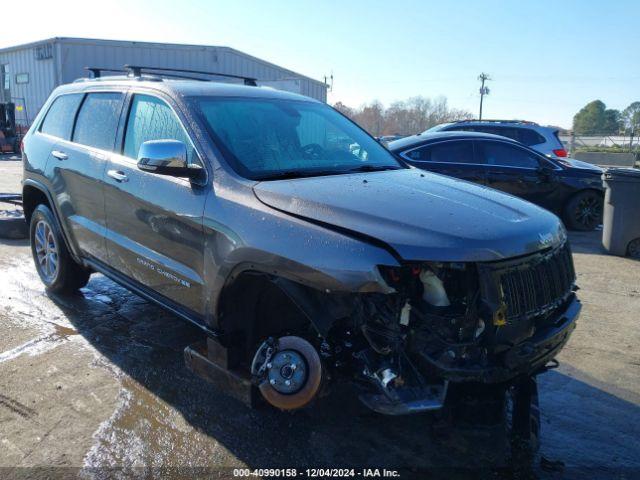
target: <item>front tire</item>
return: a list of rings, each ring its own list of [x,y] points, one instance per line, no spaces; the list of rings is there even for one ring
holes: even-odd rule
[[[537,381],[535,377],[530,377],[511,387],[506,393],[505,418],[510,439],[513,460],[516,465],[523,465],[530,466],[536,453],[539,451],[541,423]]]
[[[37,271],[47,290],[53,293],[59,293],[66,294],[74,292],[86,285],[90,275],[89,271],[74,261],[66,247],[64,240],[51,211],[47,206],[41,204],[34,211],[31,217],[29,232],[32,253]]]
[[[603,198],[601,194],[594,190],[585,190],[571,197],[565,206],[564,211],[564,219],[567,226],[570,230],[585,231],[592,231],[602,222],[603,202]]]

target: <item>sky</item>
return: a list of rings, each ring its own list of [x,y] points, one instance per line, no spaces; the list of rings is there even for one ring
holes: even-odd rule
[[[328,98],[329,103],[341,102],[354,107],[379,99],[384,105],[414,96],[447,97],[450,106],[478,114],[480,72],[490,74],[490,93],[484,104],[484,118],[518,118],[570,128],[573,115],[588,102],[599,98],[610,108],[623,109],[633,101],[640,100],[640,0],[605,1],[575,0],[500,1],[496,0],[468,1],[288,0],[181,0],[112,0],[105,2],[66,0],[29,1],[11,21],[3,21],[0,36],[0,48],[56,36],[67,36],[228,46],[317,79],[334,74],[334,84]]]

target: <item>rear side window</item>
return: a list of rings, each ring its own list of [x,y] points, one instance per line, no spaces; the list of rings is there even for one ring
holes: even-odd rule
[[[475,132],[494,134],[495,135],[508,136],[506,131],[497,127],[490,125],[483,126],[482,124],[477,126],[466,126],[453,128],[450,130],[455,130]]]
[[[179,120],[171,108],[163,101],[155,97],[144,95],[135,95],[129,113],[125,137],[124,155],[133,159],[137,158],[139,148],[145,141],[156,140],[178,140],[186,144],[189,163],[193,163],[195,156],[195,150]]]
[[[502,166],[506,166],[535,169],[539,167],[539,163],[537,157],[532,153],[528,152],[524,149],[514,146],[502,143],[484,141],[486,142],[477,142],[478,145],[479,155],[483,162],[489,165]]]
[[[564,143],[562,141],[559,136],[559,131],[557,130],[553,132],[554,138],[556,139],[557,143],[560,148],[564,149],[565,147]]]
[[[476,125],[474,126],[456,127],[454,130],[472,131],[477,132],[486,133],[503,136],[515,140],[528,146],[536,145],[546,142],[545,138],[541,135],[533,130],[528,128],[499,126],[493,125]]]
[[[40,130],[43,133],[57,137],[66,140],[70,140],[74,120],[78,107],[83,98],[83,94],[70,94],[57,97],[52,104],[45,117]]]
[[[423,148],[418,148],[405,153],[406,157],[412,160],[419,161],[424,161],[428,160],[429,155],[428,150],[429,147],[421,147]]]
[[[540,144],[545,142],[545,138],[543,136],[531,129],[523,128],[516,128],[518,138],[514,138],[518,141],[528,146]]]
[[[452,141],[423,147],[407,153],[406,156],[411,160],[436,162],[443,163],[475,163],[474,158],[472,141],[462,141],[458,142]]]
[[[116,134],[122,103],[122,93],[89,93],[81,107],[77,120],[73,135],[73,141],[80,144],[108,151],[113,151]]]

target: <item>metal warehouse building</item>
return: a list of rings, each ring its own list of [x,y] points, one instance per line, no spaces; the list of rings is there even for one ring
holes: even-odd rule
[[[326,84],[228,47],[172,44],[56,37],[51,39],[0,49],[0,102],[12,102],[16,104],[16,123],[29,124],[55,87],[89,75],[84,67],[95,67],[121,69],[124,64],[208,71],[257,78],[257,84],[294,92],[326,102]]]

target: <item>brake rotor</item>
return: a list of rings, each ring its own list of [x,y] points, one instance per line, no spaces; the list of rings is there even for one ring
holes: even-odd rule
[[[285,336],[270,344],[266,341],[259,349],[254,360],[253,373],[260,376],[259,390],[268,403],[282,410],[293,410],[301,408],[309,404],[319,392],[322,380],[323,370],[319,355],[314,347],[307,341],[300,337],[294,336]],[[256,359],[263,359],[264,363],[258,367]]]

